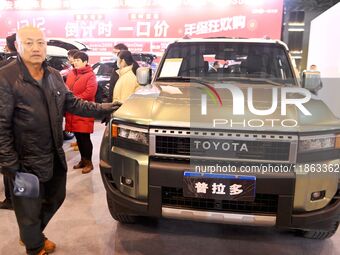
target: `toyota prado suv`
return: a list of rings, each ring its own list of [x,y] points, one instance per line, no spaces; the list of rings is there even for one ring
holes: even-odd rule
[[[140,216],[156,217],[242,225],[265,226],[294,230],[307,238],[322,239],[331,237],[338,229],[340,208],[339,191],[339,176],[340,122],[316,95],[321,83],[319,72],[306,71],[301,79],[297,76],[286,45],[280,41],[253,39],[190,39],[177,41],[169,45],[150,84],[150,68],[139,68],[137,75],[141,88],[126,101],[114,114],[103,136],[100,154],[100,170],[107,194],[108,207],[113,218],[122,223],[133,223]]]

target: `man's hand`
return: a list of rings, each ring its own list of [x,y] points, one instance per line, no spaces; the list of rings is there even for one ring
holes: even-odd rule
[[[112,112],[116,111],[122,104],[121,102],[116,101],[112,103],[103,103],[101,104],[103,109],[106,111],[111,113]]]
[[[113,107],[116,107],[117,110],[122,104],[122,102],[116,101],[115,101],[111,103],[115,106]]]

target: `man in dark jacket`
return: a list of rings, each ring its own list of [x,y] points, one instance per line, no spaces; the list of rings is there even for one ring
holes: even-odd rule
[[[15,33],[11,35],[6,37],[6,46],[5,44],[6,59],[0,62],[0,68],[10,63],[16,59],[17,52],[15,46],[16,35]],[[11,180],[6,176],[4,174],[3,178],[5,193],[5,197],[4,201],[0,202],[0,209],[8,209],[12,210],[13,209],[12,204],[11,194],[10,190],[13,188],[11,184]]]
[[[118,105],[113,103],[101,104],[90,103],[77,98],[67,89],[58,71],[46,65],[45,60],[47,47],[44,35],[38,28],[30,27],[24,27],[17,32],[16,45],[18,52],[18,59],[0,69],[0,165],[2,173],[8,176],[13,181],[17,172],[25,172],[33,174],[39,178],[40,188],[40,194],[38,198],[30,198],[12,195],[13,205],[20,232],[20,237],[26,248],[27,254],[34,255],[43,255],[54,251],[56,245],[46,238],[43,233],[46,226],[63,202],[65,198],[67,165],[63,148],[63,139],[62,126],[64,111],[87,117],[101,116],[117,109]]]

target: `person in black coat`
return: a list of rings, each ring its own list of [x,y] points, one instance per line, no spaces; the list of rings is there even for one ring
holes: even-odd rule
[[[77,98],[67,89],[59,72],[47,65],[45,60],[47,45],[42,31],[35,27],[28,26],[18,30],[17,35],[16,47],[18,51],[17,59],[4,67],[0,69],[0,161],[1,173],[9,177],[13,183],[17,172],[29,173],[34,175],[39,179],[40,193],[38,198],[33,198],[14,195],[12,190],[12,202],[19,228],[20,238],[25,245],[27,254],[32,255],[43,255],[54,251],[56,245],[45,237],[43,231],[63,202],[66,194],[66,179],[67,165],[63,148],[63,121],[64,111],[86,117],[100,117],[117,109],[119,105],[114,103],[98,104]]]
[[[5,53],[5,60],[0,61],[0,68],[6,65],[16,59],[17,51],[15,47],[16,34],[15,33],[11,35],[6,37],[6,44],[4,48]]]
[[[16,59],[17,53],[17,51],[15,47],[16,35],[15,33],[11,35],[6,37],[6,44],[4,48],[5,53],[5,60],[0,61],[0,68],[6,65]]]
[[[0,62],[0,68],[7,65],[8,64],[15,60],[17,55],[17,51],[15,47],[16,34],[15,33],[11,35],[6,37],[6,46],[5,44],[6,59]],[[3,176],[4,187],[5,191],[5,199],[1,202],[0,203],[0,209],[6,209],[13,210],[11,195],[11,191],[9,190],[13,189],[11,182],[9,178],[5,176]]]

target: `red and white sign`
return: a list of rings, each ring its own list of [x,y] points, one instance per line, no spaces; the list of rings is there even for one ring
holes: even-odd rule
[[[9,10],[0,12],[0,37],[3,38],[14,32],[20,27],[30,24],[38,27],[44,30],[47,37],[75,39],[85,43],[92,49],[91,55],[101,56],[103,57],[111,55],[113,44],[119,42],[126,43],[132,52],[147,52],[162,53],[168,44],[176,39],[186,37],[233,37],[256,38],[269,37],[273,39],[280,39],[282,22],[283,0],[262,0],[260,5],[250,4],[254,1],[242,1],[224,6],[210,5],[202,7],[183,6],[179,8],[165,8],[155,7],[135,9],[127,8],[80,10],[25,10],[21,11]]]

